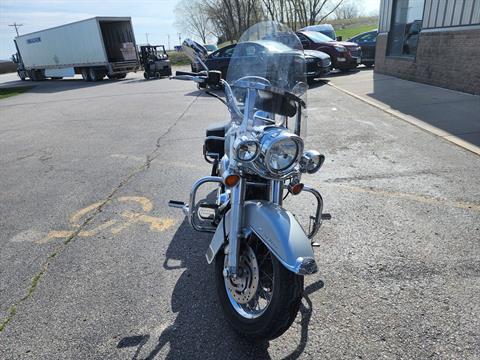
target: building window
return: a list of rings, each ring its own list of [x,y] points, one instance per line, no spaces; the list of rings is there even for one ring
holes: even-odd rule
[[[393,56],[414,57],[416,53],[419,35],[421,30],[423,18],[424,0],[394,0],[393,6],[391,26],[388,42],[388,55]]]

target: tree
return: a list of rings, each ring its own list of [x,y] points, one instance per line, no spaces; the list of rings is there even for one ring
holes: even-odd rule
[[[294,30],[310,25],[314,25],[322,22],[338,9],[344,0],[191,0],[181,0],[176,9],[177,25],[185,32],[193,34],[200,38],[205,42],[208,35],[212,34],[221,39],[229,41],[236,41],[249,27],[262,20],[267,20],[277,21],[285,24]]]
[[[230,41],[238,40],[245,30],[256,23],[264,19],[261,6],[260,0],[204,0],[203,2],[209,18],[212,23],[214,28],[214,32],[217,37],[222,37]]]
[[[295,5],[294,7],[296,12],[298,15],[298,21],[300,26],[302,27],[310,25],[314,25],[320,23],[328,17],[342,4],[343,0],[291,0]]]
[[[316,24],[321,22],[329,16],[341,5],[344,0],[262,0],[262,4],[267,17],[272,20],[284,23],[294,30],[303,27]]]
[[[346,1],[339,6],[335,11],[335,15],[336,19],[340,19],[342,20],[346,19],[350,19],[358,17],[359,13],[359,11],[357,5],[353,1],[349,0],[350,1]]]
[[[199,0],[182,0],[175,6],[175,18],[176,16],[175,26],[180,30],[185,33],[198,38],[204,43],[207,43],[207,39],[212,35],[212,24],[209,18],[208,13],[204,7],[203,3]]]

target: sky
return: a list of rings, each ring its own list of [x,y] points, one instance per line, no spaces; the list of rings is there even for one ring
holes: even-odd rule
[[[169,38],[171,47],[179,43],[179,31],[175,26],[175,15],[174,11],[177,0],[83,0],[79,1],[71,0],[0,0],[0,59],[4,60],[9,58],[16,51],[12,40],[15,36],[15,29],[7,25],[15,23],[24,25],[18,29],[20,34],[24,34],[76,21],[98,16],[131,16],[137,44],[146,43],[146,32],[150,43],[163,44],[167,47]],[[361,7],[366,15],[378,10],[380,0],[360,0]],[[180,34],[182,40],[187,34]]]

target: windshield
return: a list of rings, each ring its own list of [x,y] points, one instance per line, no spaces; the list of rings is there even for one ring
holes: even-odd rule
[[[321,33],[329,37],[333,40],[337,39],[336,38],[336,35],[334,31],[332,30],[322,30]]]
[[[305,32],[301,32],[313,41],[313,42],[318,43],[325,42],[329,42],[334,41],[333,39],[328,36],[323,34],[319,32],[313,31],[303,31]]]
[[[299,132],[305,124],[306,116],[306,93],[308,88],[306,77],[306,64],[302,46],[300,41],[293,31],[283,24],[269,21],[259,23],[246,31],[242,36],[236,46],[229,64],[227,80],[233,90],[234,96],[239,103],[244,117],[243,122],[248,116],[250,125],[263,125],[274,124],[287,127],[292,131]]]
[[[204,46],[207,50],[208,51],[212,52],[217,50],[218,49],[216,45],[204,45]]]

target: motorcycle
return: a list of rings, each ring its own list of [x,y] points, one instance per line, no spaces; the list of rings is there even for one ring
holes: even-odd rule
[[[214,233],[206,254],[208,264],[214,263],[216,285],[219,301],[227,319],[236,331],[245,336],[258,339],[273,339],[284,333],[290,326],[297,315],[303,294],[304,276],[316,273],[318,269],[314,256],[312,239],[318,231],[323,220],[330,218],[329,214],[323,214],[323,199],[318,191],[303,184],[301,178],[303,174],[315,174],[321,167],[326,157],[314,150],[304,151],[307,114],[307,90],[306,65],[301,43],[295,33],[282,24],[271,22],[262,22],[247,30],[236,46],[231,58],[226,81],[219,71],[208,70],[204,63],[204,53],[196,42],[188,39],[183,42],[183,49],[190,59],[202,65],[205,70],[198,73],[177,72],[173,79],[194,81],[203,90],[222,101],[229,109],[229,122],[207,128],[203,151],[205,160],[212,165],[212,174],[196,181],[191,188],[189,204],[171,200],[169,206],[183,209],[190,224],[197,231]],[[301,193],[311,194],[316,201],[316,210],[305,231],[292,213],[283,208],[282,204],[286,196],[296,196]],[[213,183],[218,188],[214,195],[197,201],[198,190],[204,185]],[[225,99],[208,90],[209,87],[224,88]]]

